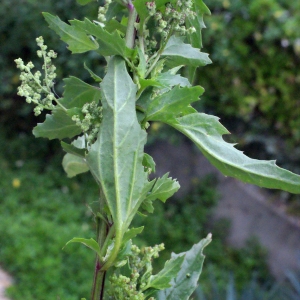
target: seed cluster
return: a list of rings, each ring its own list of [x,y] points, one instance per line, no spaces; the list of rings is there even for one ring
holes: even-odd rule
[[[146,50],[145,52],[148,54],[152,54],[156,50],[155,48],[160,40],[160,44],[173,34],[178,33],[181,35],[188,35],[193,33],[197,30],[193,27],[187,27],[186,22],[187,18],[191,19],[195,18],[196,14],[193,10],[193,0],[179,0],[174,4],[168,2],[164,8],[165,9],[157,8],[155,2],[146,2],[146,6],[149,14],[149,16],[144,23],[143,28],[139,28],[141,24],[137,23],[137,28],[139,32],[143,31],[145,40]],[[152,32],[148,28],[154,19],[156,31]]]
[[[76,114],[72,116],[72,120],[76,122],[76,125],[80,127],[85,134],[87,134],[87,142],[91,144],[96,140],[99,130],[102,119],[102,106],[98,106],[98,105],[94,100],[93,102],[84,104],[84,106],[83,106],[80,114]]]
[[[104,6],[100,6],[98,10],[98,18],[99,22],[104,23],[105,23],[107,19],[106,18],[106,14],[108,10],[109,6],[112,2],[112,0],[106,0]]]
[[[110,279],[111,286],[108,292],[109,299],[139,300],[144,300],[145,296],[142,290],[146,287],[153,270],[152,263],[153,258],[157,258],[160,251],[164,250],[164,244],[160,244],[153,247],[146,247],[142,249],[133,244],[131,248],[132,254],[129,258],[129,266],[131,270],[131,275],[128,277],[121,275],[113,274]],[[149,300],[156,300],[152,296]]]
[[[21,79],[21,84],[18,88],[18,95],[25,97],[27,103],[33,103],[37,106],[33,109],[36,116],[40,114],[44,109],[52,110],[54,107],[53,101],[56,99],[55,95],[52,91],[54,84],[54,79],[57,77],[55,72],[56,68],[52,63],[52,59],[56,58],[57,54],[53,50],[47,51],[47,47],[44,43],[43,36],[36,39],[37,44],[41,49],[37,51],[37,55],[45,61],[42,67],[44,71],[44,77],[45,78],[41,79],[42,75],[40,71],[37,71],[33,74],[31,70],[35,67],[31,61],[25,65],[21,58],[16,59],[17,68],[21,70],[20,81]]]

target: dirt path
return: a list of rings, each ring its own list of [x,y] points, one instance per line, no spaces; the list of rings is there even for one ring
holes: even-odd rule
[[[0,269],[0,300],[9,300],[5,295],[5,289],[12,284],[12,280],[10,276],[7,273]]]

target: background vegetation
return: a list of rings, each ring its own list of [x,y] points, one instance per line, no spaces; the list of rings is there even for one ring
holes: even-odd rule
[[[55,299],[57,295],[66,300],[88,295],[91,281],[90,274],[93,263],[93,254],[78,245],[71,245],[62,251],[63,245],[73,236],[92,236],[94,222],[85,204],[92,203],[97,196],[96,189],[87,178],[81,177],[71,180],[67,179],[59,167],[62,155],[56,143],[51,143],[46,140],[33,138],[31,130],[38,120],[33,116],[32,111],[16,93],[18,82],[18,73],[13,61],[17,57],[35,61],[35,37],[43,35],[48,45],[58,52],[57,66],[59,79],[71,74],[88,81],[90,76],[87,71],[82,72],[83,56],[77,55],[76,59],[71,59],[67,49],[47,27],[40,12],[47,11],[58,15],[64,20],[75,18],[81,19],[86,13],[95,19],[97,11],[97,3],[84,7],[78,6],[74,0],[54,1],[20,0],[2,0],[0,14],[0,36],[1,44],[0,67],[0,138],[1,151],[0,166],[1,215],[0,230],[0,264],[14,276],[16,284],[8,292],[13,299],[43,299],[46,293],[49,299]],[[202,70],[199,82],[206,90],[201,103],[203,110],[218,114],[234,134],[243,136],[242,145],[249,155],[264,158],[279,158],[279,163],[299,172],[300,166],[300,104],[299,93],[300,77],[298,68],[300,57],[300,42],[298,31],[300,5],[299,1],[265,0],[213,0],[208,3],[213,15],[205,19],[208,28],[204,32],[204,51],[209,53],[214,63]],[[240,293],[251,279],[255,270],[259,289],[263,285],[268,289],[273,283],[265,264],[265,251],[256,243],[249,243],[249,247],[239,250],[232,249],[224,243],[226,231],[219,229],[230,228],[227,222],[213,228],[209,221],[210,212],[218,199],[212,179],[207,178],[204,183],[198,183],[186,199],[172,199],[165,207],[156,202],[156,214],[147,219],[144,237],[151,244],[165,242],[167,249],[162,255],[164,259],[169,256],[170,249],[181,251],[187,248],[210,230],[214,231],[215,239],[206,252],[208,258],[202,279],[204,294],[209,295],[213,288],[212,273],[220,289],[226,290],[229,272],[233,272],[237,289]],[[83,57],[87,65],[99,65],[97,72],[101,74],[101,62],[91,55]],[[291,199],[293,211],[300,206],[298,197]],[[193,234],[186,236],[187,228],[193,228]],[[56,91],[60,95],[61,83],[57,83]],[[140,239],[138,243],[143,244],[144,240]]]

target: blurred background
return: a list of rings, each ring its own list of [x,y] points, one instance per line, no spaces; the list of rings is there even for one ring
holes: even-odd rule
[[[94,224],[87,206],[97,199],[97,188],[90,177],[86,175],[68,179],[63,172],[61,165],[63,153],[58,142],[33,138],[32,129],[44,116],[35,117],[30,106],[16,94],[19,72],[15,67],[14,59],[20,57],[26,62],[31,60],[38,67],[35,38],[42,35],[47,45],[58,53],[56,63],[58,76],[56,90],[60,96],[62,89],[62,78],[73,75],[91,83],[89,75],[82,67],[84,62],[100,76],[103,72],[101,60],[93,53],[72,56],[56,34],[48,28],[40,13],[46,11],[58,16],[64,21],[75,18],[82,19],[85,15],[96,20],[97,2],[83,7],[74,0],[2,0],[0,12],[0,197],[0,267],[11,275],[14,284],[6,290],[11,300],[54,299],[74,300],[89,296],[94,259],[93,254],[79,245],[71,245],[61,251],[66,242],[76,236],[93,238]],[[213,233],[213,242],[205,249],[206,259],[203,273],[195,299],[244,299],[300,299],[300,279],[297,252],[300,248],[300,198],[283,192],[263,191],[225,179],[206,163],[196,149],[183,137],[158,123],[153,123],[149,131],[149,144],[146,151],[153,155],[158,165],[158,175],[171,169],[171,176],[178,178],[183,189],[164,206],[157,201],[154,214],[145,219],[137,218],[134,225],[146,223],[146,229],[136,243],[149,245],[164,242],[167,247],[155,264],[160,269],[164,260],[170,258],[170,251],[179,252],[187,250],[209,232]],[[214,63],[198,70],[197,82],[207,90],[196,106],[198,110],[217,115],[232,134],[227,140],[238,142],[238,148],[253,158],[277,160],[277,164],[300,174],[300,2],[277,0],[213,0],[206,3],[213,13],[205,18],[207,28],[203,32],[203,51],[209,53]]]

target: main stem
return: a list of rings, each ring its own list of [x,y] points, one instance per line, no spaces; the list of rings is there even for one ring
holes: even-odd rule
[[[104,291],[105,279],[106,271],[102,271],[102,267],[101,256],[100,258],[97,254],[96,259],[93,284],[92,291],[91,300],[102,300],[104,297]],[[103,218],[96,216],[97,234],[97,239],[100,249],[102,249],[105,243],[107,235],[108,235],[109,227],[108,225]],[[100,206],[100,213],[103,214],[103,211],[105,203],[105,198],[103,193],[101,189],[100,194],[100,200],[99,198]]]
[[[106,263],[106,267],[103,268],[101,259],[103,259],[97,255],[96,260],[93,285],[92,290],[91,300],[102,300],[104,297],[104,291],[106,270],[110,267],[110,265],[115,258],[118,251],[115,251],[114,255],[112,255]],[[135,24],[137,17],[137,13],[134,6],[130,0],[129,0],[127,5],[129,13],[128,20],[126,35],[126,45],[129,49],[134,47],[136,33]],[[108,235],[115,231],[102,219],[96,216],[97,228],[97,235],[98,243],[102,253],[106,246],[106,242]],[[105,197],[101,189],[100,194],[100,211],[101,215],[103,215],[105,203]],[[114,248],[118,250],[121,244],[121,241],[119,235],[116,235],[115,240],[115,246]]]

